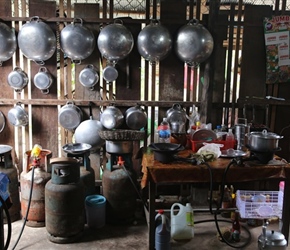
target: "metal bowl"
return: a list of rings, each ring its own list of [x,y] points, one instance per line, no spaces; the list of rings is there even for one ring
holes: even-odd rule
[[[70,144],[66,144],[62,147],[65,153],[76,154],[82,154],[90,150],[93,147],[89,144],[83,143],[68,143]]]

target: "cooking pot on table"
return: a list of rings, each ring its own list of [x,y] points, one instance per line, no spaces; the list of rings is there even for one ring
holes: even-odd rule
[[[19,67],[15,67],[12,72],[10,72],[7,78],[8,83],[15,91],[16,92],[21,92],[23,88],[25,88],[27,85],[29,80],[27,74]]]
[[[116,61],[124,59],[132,51],[134,44],[134,40],[132,35],[130,31],[125,27],[120,19],[116,19],[113,24],[110,24],[101,29],[98,38],[97,43],[99,50],[104,58],[110,61]]]
[[[177,37],[175,43],[175,49],[176,53],[179,58],[190,66],[196,66],[206,60],[211,54],[213,50],[214,44],[213,38],[209,31],[202,25],[201,25],[197,19],[192,19],[185,25],[178,30]]]
[[[1,43],[0,50],[0,66],[2,66],[2,62],[9,60],[13,55],[16,50],[17,46],[15,31],[10,28],[9,26],[4,23],[0,22],[0,45]]]
[[[96,42],[95,36],[91,30],[83,25],[83,20],[80,18],[75,18],[72,24],[67,25],[66,27],[61,30],[60,35],[60,45],[63,52],[75,63],[80,64],[82,60],[86,59],[91,55],[94,50]]]
[[[271,132],[266,131],[268,130],[264,130],[261,132],[250,132],[252,133],[246,135],[248,138],[248,146],[249,146],[251,150],[261,152],[273,152],[279,148],[279,140],[283,138],[283,137]]]
[[[167,28],[160,24],[159,20],[151,20],[150,24],[141,30],[138,36],[137,45],[139,54],[146,60],[147,60],[153,64],[163,59],[168,55],[172,48],[172,41],[171,36]]]
[[[64,128],[72,131],[78,127],[82,120],[83,116],[82,110],[77,106],[75,105],[73,101],[67,101],[67,103],[62,107],[61,108],[58,115],[58,120],[61,126]]]
[[[48,71],[46,67],[40,67],[39,71],[34,77],[34,85],[39,89],[40,89],[43,94],[47,94],[49,93],[49,89],[53,82],[53,80],[52,76]]]
[[[13,108],[8,111],[8,121],[14,126],[26,126],[28,123],[28,115],[24,108],[21,105],[21,103],[17,103]]]
[[[33,60],[38,64],[44,65],[44,61],[52,57],[56,49],[56,37],[53,31],[50,26],[40,20],[39,16],[35,16],[31,18],[30,23],[25,23],[20,30],[18,34],[18,44],[20,49],[26,58]]]
[[[148,146],[154,153],[154,159],[163,163],[168,163],[173,161],[174,159],[174,154],[175,154],[179,151],[184,150],[184,148],[181,144],[165,143],[153,143]]]

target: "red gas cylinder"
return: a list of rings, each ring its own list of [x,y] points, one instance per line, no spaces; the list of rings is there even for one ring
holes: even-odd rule
[[[47,182],[51,179],[51,168],[49,164],[50,159],[52,155],[51,151],[45,149],[41,149],[40,154],[38,160],[34,161],[31,156],[31,151],[26,151],[26,157],[27,161],[23,171],[20,176],[21,196],[21,209],[22,217],[27,219],[26,225],[33,227],[41,227],[45,226],[45,186]],[[27,216],[27,211],[29,202],[30,192],[31,194],[31,201],[29,211]],[[31,192],[31,186],[33,180],[32,193]],[[34,174],[32,168],[34,165]]]

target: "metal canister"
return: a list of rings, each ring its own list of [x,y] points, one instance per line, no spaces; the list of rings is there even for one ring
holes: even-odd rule
[[[10,194],[10,198],[12,202],[12,206],[8,209],[11,219],[12,223],[13,222],[19,219],[20,215],[20,207],[19,190],[19,186],[17,170],[15,166],[14,165],[11,153],[13,148],[11,146],[7,145],[0,145],[0,172],[2,172],[7,175],[10,181],[8,188],[9,194]],[[4,222],[7,223],[6,215],[4,213]]]
[[[84,186],[80,178],[80,164],[78,160],[70,157],[63,157],[59,158],[55,158],[51,159],[52,169],[52,177],[50,181],[48,181],[45,187],[45,215],[46,227],[48,234],[48,239],[53,242],[62,244],[65,243],[69,243],[77,241],[82,235],[84,227],[85,221],[84,211],[85,207],[84,200]]]
[[[21,198],[21,209],[22,217],[26,219],[26,225],[33,227],[41,227],[45,226],[45,198],[44,196],[46,183],[51,179],[51,167],[49,161],[52,155],[52,151],[45,149],[41,149],[38,162],[34,167],[34,171],[32,171],[32,163],[31,150],[25,152],[26,158],[26,166],[22,169],[24,169],[20,176]],[[29,210],[27,215],[29,201],[30,199],[30,205]]]

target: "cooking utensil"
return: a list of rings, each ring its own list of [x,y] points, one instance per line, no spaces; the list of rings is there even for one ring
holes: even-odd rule
[[[188,66],[196,66],[200,63],[204,62],[211,54],[213,50],[214,44],[213,38],[209,31],[202,25],[201,25],[197,19],[191,19],[187,24],[183,26],[178,30],[177,37],[175,43],[175,49],[176,53],[180,60],[181,60],[188,64]]]
[[[40,89],[43,94],[47,94],[49,93],[49,89],[53,82],[53,80],[52,76],[48,71],[46,67],[40,67],[38,72],[34,77],[34,85],[39,89]]]
[[[61,108],[58,115],[58,120],[61,126],[64,128],[72,131],[77,128],[82,121],[83,115],[82,111],[79,107],[75,105],[73,101],[67,101],[67,103],[62,107]]]
[[[215,132],[211,130],[207,129],[200,129],[198,130],[197,130],[193,133],[192,138],[193,141],[212,141],[217,139],[217,136]]]
[[[132,153],[133,151],[133,141],[114,141],[106,140],[106,152],[107,152],[111,154],[125,154]]]
[[[93,119],[92,110],[92,104],[89,105],[90,115],[90,119],[88,120],[83,121],[76,129],[74,134],[76,143],[84,143],[88,144],[92,146],[91,151],[95,151],[99,149],[105,144],[105,140],[104,140],[100,137],[99,132],[100,130],[104,130],[104,128],[100,121],[96,120]]]
[[[91,145],[84,143],[68,143],[70,144],[66,144],[62,147],[65,153],[74,154],[82,154],[90,150],[92,147]]]
[[[93,90],[94,86],[98,83],[99,79],[99,77],[98,73],[95,68],[94,65],[90,64],[89,63],[79,74],[79,81],[84,87],[89,88],[92,90]]]
[[[116,19],[113,24],[110,24],[102,28],[99,34],[98,38],[97,43],[99,50],[104,58],[108,59],[110,61],[116,61],[121,60],[128,56],[132,50],[134,45],[134,40],[132,34],[123,24],[122,20]]]
[[[160,24],[160,21],[156,20],[151,20],[149,25],[142,29],[139,34],[137,40],[137,44],[138,50],[141,56],[146,60],[153,64],[165,58],[170,52],[172,48],[172,41],[171,36],[168,29],[164,26]]]
[[[21,103],[17,103],[13,108],[8,111],[8,121],[14,126],[26,126],[28,123],[28,115],[25,110],[21,105]]]
[[[12,72],[10,72],[7,78],[8,83],[15,91],[16,92],[20,93],[27,85],[29,80],[27,74],[19,67],[15,67]]]
[[[148,146],[154,153],[154,157],[156,161],[157,160],[163,163],[168,163],[173,161],[174,159],[174,154],[175,154],[179,151],[184,150],[184,148],[181,144],[165,143],[153,143]]]
[[[0,65],[1,67],[3,62],[8,60],[12,57],[15,52],[17,47],[17,43],[16,38],[15,31],[9,27],[9,26],[4,23],[0,22],[0,45],[1,43],[0,52]]]
[[[114,106],[107,106],[105,110],[101,113],[100,120],[100,121],[105,128],[110,129],[115,129],[119,127],[123,124],[124,120],[124,116],[120,109]]]
[[[40,20],[39,16],[35,16],[31,18],[29,23],[25,23],[20,30],[18,34],[18,44],[20,49],[25,57],[34,61],[40,65],[44,65],[44,61],[45,61],[52,57],[55,52],[56,48],[56,37],[53,31],[50,26]]]
[[[94,35],[92,31],[88,28],[83,25],[83,20],[80,18],[74,18],[73,23],[68,25],[60,31],[60,44],[62,51],[75,63],[80,65],[81,61],[87,58],[91,55],[94,50],[96,44],[96,40]]]
[[[0,110],[0,134],[2,132],[5,127],[6,123],[6,121],[4,116],[2,112]]]
[[[186,124],[187,117],[186,113],[182,106],[180,104],[176,103],[174,104],[173,104],[171,108],[166,111],[166,114],[167,120],[170,124],[171,125],[173,124],[175,129],[176,129],[180,130],[180,126],[184,127],[185,122]],[[179,125],[179,126],[176,125],[180,124]]]
[[[107,81],[105,82],[110,83],[114,81],[118,78],[118,72],[116,68],[114,67],[116,66],[108,65],[103,69],[103,78]]]
[[[146,126],[147,124],[147,115],[144,110],[140,105],[136,105],[136,106],[130,108],[126,110],[125,115],[125,120],[128,127],[132,129],[138,130]]]
[[[261,132],[251,132],[250,134],[246,134],[246,135],[248,138],[248,144],[251,150],[259,152],[273,152],[277,149],[279,148],[279,140],[283,138],[283,137],[271,132],[266,131],[268,130],[264,130]]]

